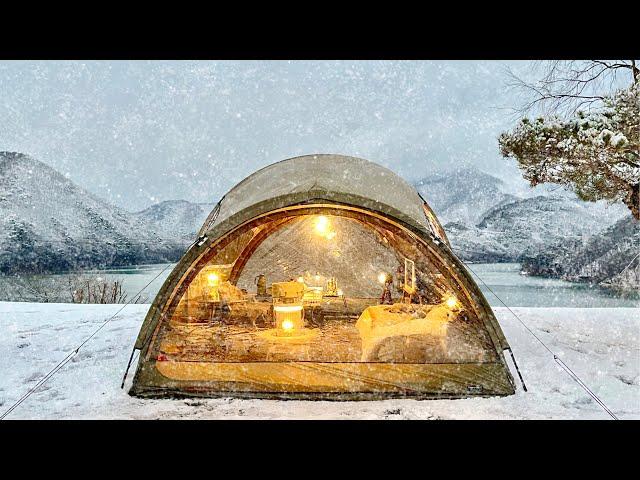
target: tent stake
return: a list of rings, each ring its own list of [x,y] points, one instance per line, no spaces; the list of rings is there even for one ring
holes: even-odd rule
[[[520,371],[514,355],[511,348],[509,347],[508,349],[510,353],[513,363],[517,372],[522,385],[524,391],[527,392],[527,388]]]

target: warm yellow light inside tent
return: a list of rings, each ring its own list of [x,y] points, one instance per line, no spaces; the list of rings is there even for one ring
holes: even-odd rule
[[[276,324],[276,329],[287,334],[291,334],[295,331],[298,331],[304,328],[304,321],[302,313],[303,307],[302,305],[275,305],[274,309]]]
[[[423,211],[424,202],[413,186],[391,172],[363,159],[337,156],[297,157],[265,168],[231,188],[231,193],[208,216],[198,232],[200,247],[188,248],[159,291],[135,341],[140,358],[130,394],[145,398],[168,395],[311,400],[378,401],[390,398],[453,398],[510,395],[520,383],[511,359],[508,366],[502,353],[509,344],[475,280],[452,253],[444,235],[437,242]],[[344,172],[358,172],[356,181]]]
[[[294,328],[294,324],[292,321],[288,320],[284,320],[281,325],[282,329],[286,331],[289,331],[293,329]]]
[[[453,295],[451,295],[447,297],[445,301],[446,306],[451,309],[455,308],[458,306],[458,302],[457,298]]]
[[[321,215],[316,218],[315,223],[315,230],[319,235],[324,236],[329,232],[329,219],[325,216]]]
[[[211,273],[206,274],[206,278],[208,286],[209,294],[212,301],[216,302],[220,300],[219,290],[220,282],[220,277],[218,273],[214,272],[209,272]]]
[[[300,305],[288,305],[290,306],[282,305],[277,305],[279,306],[274,306],[274,310],[275,312],[288,313],[301,311],[303,307]]]

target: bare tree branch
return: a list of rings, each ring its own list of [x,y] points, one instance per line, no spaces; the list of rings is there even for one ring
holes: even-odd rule
[[[621,61],[589,60],[585,61],[551,61],[537,62],[534,66],[534,70],[543,70],[540,80],[533,82],[524,80],[509,69],[507,73],[507,87],[518,90],[522,93],[524,103],[513,110],[522,115],[535,112],[543,114],[574,114],[578,110],[584,108],[591,109],[601,107],[603,99],[621,88],[629,86],[629,81],[623,79],[618,75],[618,71],[632,71],[632,84],[637,84],[640,76],[635,60]]]

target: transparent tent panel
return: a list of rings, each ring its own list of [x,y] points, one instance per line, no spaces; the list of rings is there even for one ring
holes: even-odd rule
[[[261,224],[234,232],[223,248],[215,250],[205,263],[195,265],[188,284],[182,286],[156,343],[158,360],[172,362],[251,363],[270,362],[405,363],[480,363],[496,361],[495,348],[464,290],[416,238],[407,231],[366,215],[342,215],[333,210],[324,213],[280,215]]]

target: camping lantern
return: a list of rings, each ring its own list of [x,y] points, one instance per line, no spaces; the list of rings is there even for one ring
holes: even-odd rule
[[[336,277],[330,277],[327,282],[324,294],[324,296],[329,297],[334,297],[338,296],[338,290],[337,281]]]
[[[332,229],[328,216],[320,215],[315,218],[314,225],[314,230],[317,235],[324,238],[328,240],[332,240],[336,236],[336,232]]]
[[[292,334],[304,328],[303,313],[303,306],[301,305],[274,305],[274,312],[276,327],[280,333],[287,334]]]
[[[201,300],[207,302],[212,302],[216,303],[221,301],[221,292],[228,282],[230,267],[228,264],[209,264],[203,268],[197,277],[197,292],[193,293]]]
[[[315,223],[315,230],[318,235],[322,236],[326,236],[329,231],[330,226],[329,225],[329,221],[327,217],[323,215],[321,215],[316,218]]]
[[[273,308],[276,332],[280,336],[295,335],[304,328],[303,304],[304,284],[296,281],[291,282],[278,282],[272,284]]]

